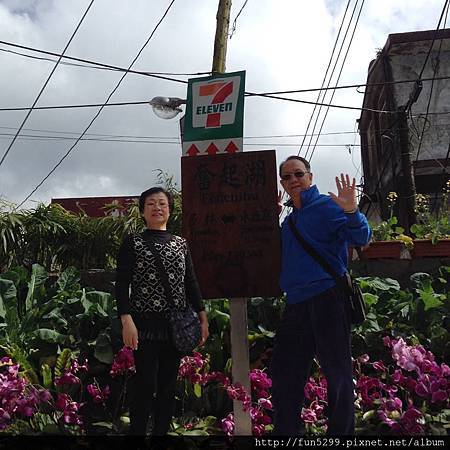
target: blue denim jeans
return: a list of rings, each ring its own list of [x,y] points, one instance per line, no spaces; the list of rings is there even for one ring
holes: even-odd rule
[[[276,334],[271,366],[271,374],[273,382],[274,435],[298,435],[300,431],[300,415],[304,400],[304,388],[309,375],[313,359],[317,355],[322,370],[327,381],[328,401],[328,435],[354,435],[354,389],[352,376],[351,343],[350,325],[346,305],[347,300],[338,288],[334,287],[306,301],[292,305],[287,305]]]

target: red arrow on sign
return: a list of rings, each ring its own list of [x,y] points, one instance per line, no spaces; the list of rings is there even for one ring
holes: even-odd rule
[[[230,153],[234,153],[238,151],[239,150],[237,146],[235,145],[233,141],[230,141],[230,142],[225,149],[225,152]]]
[[[194,144],[192,144],[187,151],[186,154],[190,156],[195,156],[200,152],[196,145]]]
[[[219,150],[215,144],[213,143],[211,143],[207,148],[206,153],[210,154],[208,155],[213,155],[217,153]]]

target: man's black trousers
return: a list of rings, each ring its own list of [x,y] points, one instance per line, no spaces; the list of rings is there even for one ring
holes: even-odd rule
[[[338,288],[334,287],[316,296],[301,303],[286,306],[282,320],[277,330],[271,368],[273,384],[274,426],[274,435],[298,435],[300,430],[300,415],[304,400],[304,388],[307,381],[314,356],[317,355],[322,370],[327,381],[328,403],[328,427],[327,434],[336,435],[352,435],[354,431],[354,391],[352,373],[350,326],[346,306],[347,300]]]
[[[131,400],[130,409],[130,435],[145,435],[151,411],[154,418],[152,435],[160,436],[167,434],[173,414],[175,402],[175,388],[180,360],[180,354],[171,343],[146,340],[142,340],[134,354],[136,373],[130,381]]]

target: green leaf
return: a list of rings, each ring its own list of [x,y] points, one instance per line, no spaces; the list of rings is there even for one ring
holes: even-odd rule
[[[217,423],[217,417],[213,416],[206,416],[203,420],[205,426],[210,427],[215,426]]]
[[[44,319],[51,320],[51,323],[55,325],[59,325],[64,328],[67,328],[68,324],[67,320],[62,316],[61,312],[61,308],[57,308],[53,310],[48,314],[45,315],[41,318]]]
[[[120,417],[120,421],[125,424],[129,424],[130,422],[130,418],[127,416],[124,415]]]
[[[420,297],[424,304],[424,310],[426,311],[440,306],[444,303],[438,298],[443,297],[439,294],[437,294],[433,292],[430,292],[418,289],[418,294],[419,292]]]
[[[360,284],[362,290],[373,289],[371,290],[388,291],[392,290],[395,291],[400,291],[400,285],[398,281],[390,278],[368,277],[360,277],[356,279]]]
[[[377,321],[375,320],[367,320],[366,318],[367,330],[368,331],[381,331],[381,329]]]
[[[231,373],[232,371],[232,359],[230,358],[228,358],[227,363],[226,361],[224,372],[227,373]]]
[[[52,373],[51,369],[47,364],[43,364],[41,367],[41,373],[43,381],[43,387],[47,388],[48,389],[52,387]]]
[[[91,424],[94,426],[106,428],[111,430],[115,427],[114,426],[111,422],[96,422]]]
[[[428,273],[418,272],[416,273],[415,273],[410,276],[410,280],[414,283],[415,286],[420,287],[428,291],[432,291],[432,278]]]
[[[30,279],[28,283],[28,291],[27,296],[25,302],[26,310],[32,309],[38,289],[43,286],[48,277],[47,271],[43,267],[38,264],[33,264],[32,269],[31,275]]]
[[[101,333],[97,338],[95,346],[94,355],[100,362],[107,364],[112,364],[113,360],[113,352],[110,337],[105,333]]]
[[[0,279],[0,317],[5,319],[8,306],[9,307],[17,307],[17,290],[13,282],[13,281],[1,278]]]
[[[365,292],[363,294],[364,301],[367,306],[375,305],[378,301],[379,297],[377,295]]]
[[[90,291],[85,294],[87,299],[92,303],[97,305],[100,309],[97,311],[102,311],[100,315],[103,315],[103,312],[108,315],[112,315],[115,304],[112,295],[106,292],[96,291]]]
[[[64,348],[58,356],[55,367],[55,376],[60,377],[63,373],[63,372],[71,366],[72,354],[71,350],[67,348]]]
[[[77,290],[79,288],[78,283],[80,279],[79,277],[78,270],[74,267],[68,267],[59,277],[56,283],[57,288],[61,292],[66,291],[64,292],[69,292],[73,290]]]
[[[194,385],[194,393],[197,398],[201,398],[202,394],[202,388],[200,384],[196,383]]]
[[[363,414],[362,419],[363,421],[367,421],[376,416],[376,411],[374,410],[369,410]]]
[[[45,328],[40,329],[36,330],[32,333],[31,332],[32,337],[37,338],[45,342],[56,344],[65,344],[68,338],[68,336],[60,333],[54,330]]]
[[[30,419],[30,423],[33,429],[40,432],[40,433],[49,432],[49,430],[55,430],[56,425],[53,419],[50,415],[44,413],[38,412],[33,415],[34,416]]]
[[[88,300],[86,294],[85,289],[82,290],[81,302],[84,308],[85,313],[89,312],[89,311],[93,304],[92,302]]]
[[[228,329],[230,325],[230,315],[217,309],[212,309],[208,315],[208,318],[209,322],[216,320],[219,329],[222,330]]]
[[[209,436],[209,434],[206,430],[200,429],[195,429],[193,430],[188,430],[182,433],[183,435],[190,436]]]

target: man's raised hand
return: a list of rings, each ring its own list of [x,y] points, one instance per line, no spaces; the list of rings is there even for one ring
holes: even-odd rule
[[[348,174],[345,175],[341,173],[340,180],[337,176],[335,177],[338,195],[336,195],[330,191],[329,194],[335,203],[343,209],[345,213],[350,213],[355,212],[357,208],[356,189],[356,181],[354,177],[350,184],[350,179]]]

